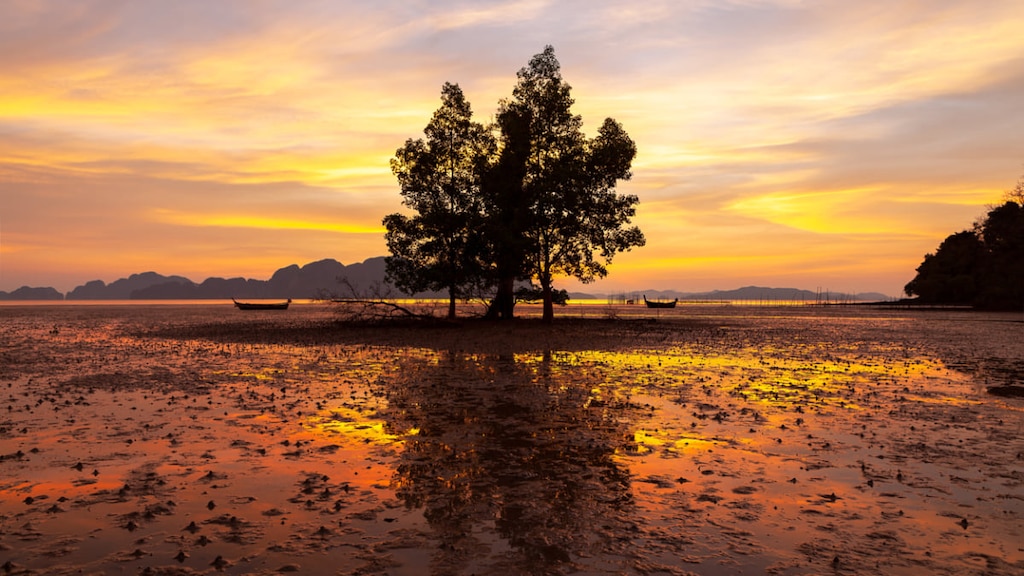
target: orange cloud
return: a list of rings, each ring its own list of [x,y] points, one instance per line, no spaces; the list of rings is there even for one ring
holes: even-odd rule
[[[153,210],[151,216],[153,221],[181,226],[200,226],[276,230],[295,230],[320,231],[344,234],[365,234],[382,235],[385,231],[382,225],[368,225],[364,223],[352,222],[347,223],[319,220],[278,217],[252,214],[248,215],[238,213],[224,214],[204,214],[191,212],[187,213],[164,209]]]
[[[1024,12],[1014,0],[973,4],[942,0],[872,5],[788,2],[722,3],[655,2],[639,6],[564,5],[540,1],[510,1],[484,6],[445,1],[388,11],[372,4],[333,3],[210,7],[137,3],[106,5],[42,1],[0,5],[0,173],[4,266],[0,290],[22,282],[11,271],[38,277],[85,263],[120,274],[158,267],[169,273],[241,274],[223,268],[245,261],[244,270],[266,270],[329,256],[351,261],[384,254],[380,217],[402,208],[388,161],[405,139],[418,137],[437,105],[440,86],[445,81],[461,82],[480,120],[487,122],[531,55],[553,42],[587,129],[594,130],[605,116],[616,117],[639,145],[633,180],[620,187],[642,199],[636,220],[647,236],[647,246],[617,257],[605,286],[658,282],[660,287],[728,288],[754,277],[815,284],[830,278],[871,278],[871,289],[895,293],[945,235],[967,227],[1019,177],[1024,44]]]

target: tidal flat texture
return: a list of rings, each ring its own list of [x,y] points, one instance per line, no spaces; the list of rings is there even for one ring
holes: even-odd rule
[[[642,574],[1022,574],[1024,565],[1024,400],[1012,392],[1024,384],[1024,319],[1021,315],[844,307],[681,306],[654,314],[631,307],[598,307],[588,316],[574,308],[549,327],[529,318],[504,325],[471,321],[452,327],[404,322],[375,325],[340,322],[332,304],[298,304],[283,312],[242,312],[223,305],[133,305],[0,306],[0,570],[5,574]]]

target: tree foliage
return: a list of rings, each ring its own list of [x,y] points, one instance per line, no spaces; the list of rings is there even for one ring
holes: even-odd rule
[[[551,45],[519,71],[512,97],[499,103],[499,109],[490,132],[472,121],[470,107],[457,85],[444,84],[442,104],[425,130],[426,140],[410,140],[397,151],[391,167],[399,181],[404,205],[416,213],[411,216],[392,214],[384,218],[389,251],[388,279],[405,292],[447,289],[450,299],[449,316],[453,318],[455,298],[482,287],[497,288],[488,315],[511,319],[517,298],[516,282],[538,283],[546,321],[552,319],[554,301],[567,295],[552,288],[556,276],[572,276],[585,283],[606,276],[614,255],[645,243],[641,230],[629,224],[638,204],[637,196],[616,194],[617,182],[629,179],[637,147],[619,123],[608,117],[591,140],[583,134],[581,117],[572,113],[571,87],[564,82]]]
[[[958,232],[947,237],[933,254],[927,254],[918,269],[916,276],[905,288],[905,292],[925,303],[973,305],[986,308],[1003,309],[1019,309],[1024,306],[1024,202],[1024,184],[1018,182],[1017,187],[1008,193],[1006,202],[990,209],[986,216],[969,231]]]
[[[985,248],[975,231],[963,231],[948,236],[940,245],[934,254],[928,253],[917,270],[917,275],[905,286],[905,292],[909,295],[918,295],[922,301],[933,303],[958,304],[971,304],[976,299],[978,292],[977,280],[980,275],[980,263]]]
[[[416,212],[411,216],[395,213],[385,217],[386,241],[391,254],[386,261],[387,279],[407,293],[445,290],[449,297],[449,318],[454,318],[456,299],[464,296],[484,281],[484,266],[481,260],[484,244],[481,234],[483,206],[480,190],[481,178],[496,150],[494,137],[480,124],[472,121],[471,107],[457,84],[446,83],[442,90],[442,103],[424,130],[426,139],[408,140],[391,161],[391,167],[399,182],[404,205]]]
[[[526,161],[531,149],[528,119],[517,111],[505,109],[497,117],[495,128],[499,135],[499,153],[497,161],[485,176],[482,188],[486,212],[485,227],[493,283],[496,287],[496,293],[487,312],[489,318],[511,319],[514,313],[516,281],[529,279],[527,257],[531,251],[530,239],[523,233],[531,219],[531,201],[525,196],[522,184],[526,175]]]
[[[530,286],[521,286],[515,290],[515,298],[517,302],[526,302],[531,303],[542,302],[544,295],[543,290],[537,286],[532,285]],[[563,289],[552,290],[552,296],[553,303],[562,306],[567,305],[570,298],[567,290]]]
[[[522,238],[517,242],[520,276],[537,280],[542,291],[545,321],[553,317],[553,282],[557,275],[573,276],[586,284],[607,275],[607,265],[617,253],[645,243],[639,228],[629,225],[639,199],[632,195],[620,195],[615,192],[616,183],[631,177],[630,166],[636,154],[636,146],[620,125],[611,118],[606,119],[594,139],[588,140],[583,133],[581,117],[572,113],[571,87],[563,80],[552,46],[547,46],[543,52],[534,56],[526,67],[520,70],[512,98],[501,103],[499,111],[499,125],[502,129],[502,144],[512,150],[503,158],[507,164],[498,189],[484,188],[485,194],[496,196],[502,206],[499,216],[511,214],[516,222],[514,232]],[[499,301],[507,301],[499,286]]]

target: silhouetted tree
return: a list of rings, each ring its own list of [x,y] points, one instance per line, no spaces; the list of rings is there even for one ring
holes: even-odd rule
[[[410,294],[427,290],[445,290],[449,298],[448,318],[455,318],[455,301],[486,281],[485,268],[481,259],[484,247],[482,223],[484,207],[480,190],[481,179],[496,152],[496,144],[492,135],[480,124],[472,121],[471,107],[457,84],[445,83],[442,92],[442,103],[424,130],[426,139],[408,140],[391,161],[391,167],[399,182],[404,205],[414,210],[415,215],[392,214],[385,217],[386,241],[391,254],[386,261],[387,278],[398,288]]]
[[[973,304],[978,295],[978,281],[984,255],[984,246],[977,234],[972,231],[963,231],[951,235],[944,240],[934,254],[928,253],[917,270],[917,276],[905,286],[905,292],[912,296],[917,295],[922,302],[929,303],[958,304]]]
[[[498,139],[471,119],[471,108],[457,85],[444,84],[442,104],[425,130],[427,140],[408,140],[390,164],[400,183],[403,203],[417,213],[411,217],[396,213],[385,217],[386,239],[391,255],[387,260],[387,279],[405,292],[446,289],[449,295],[449,317],[454,317],[456,297],[488,285],[498,288],[487,315],[500,318],[512,318],[516,299],[516,281],[536,281],[541,289],[545,320],[552,320],[554,297],[553,282],[556,275],[572,276],[586,283],[607,275],[607,265],[617,253],[645,243],[642,232],[630,224],[639,198],[614,192],[618,181],[631,178],[630,168],[637,147],[616,120],[606,119],[593,140],[583,136],[581,118],[571,112],[570,86],[561,79],[560,66],[550,45],[519,72],[512,99],[501,101],[494,128],[500,133]]]
[[[1006,192],[1004,201],[1013,202],[1020,206],[1024,206],[1024,175],[1018,179],[1018,180],[1014,188]]]
[[[529,279],[528,256],[532,251],[530,238],[525,233],[531,219],[532,200],[522,186],[526,176],[526,163],[531,150],[529,118],[515,108],[504,108],[497,114],[496,127],[499,133],[500,152],[496,162],[486,175],[482,189],[486,212],[485,227],[492,273],[497,292],[487,311],[488,318],[512,319],[516,302],[515,285],[517,280]]]
[[[526,67],[520,70],[512,99],[500,103],[499,126],[514,132],[503,136],[503,144],[513,146],[509,161],[520,163],[502,167],[505,173],[499,190],[485,188],[485,192],[498,194],[516,216],[519,232],[526,238],[521,244],[527,258],[519,272],[537,280],[543,293],[544,319],[550,321],[553,316],[552,287],[555,275],[562,274],[575,277],[585,283],[607,275],[607,265],[616,253],[644,244],[644,238],[638,227],[628,227],[638,201],[637,196],[615,194],[617,181],[631,178],[630,166],[636,154],[636,146],[619,124],[610,118],[605,120],[596,138],[587,141],[582,131],[582,118],[571,113],[572,100],[570,86],[564,82],[552,46],[547,46],[543,52],[534,56]]]
[[[1014,190],[1007,193],[1005,204],[991,208],[984,219],[978,222],[971,231],[963,231],[949,236],[940,245],[936,253],[926,255],[913,280],[905,286],[905,292],[925,303],[968,304],[989,308],[1024,308],[1024,206],[1017,200],[1024,200],[1024,180],[1020,180]]]
[[[1024,306],[1024,206],[1012,201],[1008,201],[1001,205],[990,210],[981,227],[980,236],[986,251],[982,273],[983,280],[977,304],[987,308],[1018,309]]]

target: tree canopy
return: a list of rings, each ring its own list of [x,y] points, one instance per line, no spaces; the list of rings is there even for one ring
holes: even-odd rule
[[[385,238],[391,255],[386,260],[387,278],[398,288],[409,293],[431,290],[446,290],[449,297],[448,318],[454,318],[456,299],[465,295],[481,284],[484,276],[481,258],[484,245],[481,233],[483,206],[480,190],[481,179],[497,149],[494,138],[481,124],[472,121],[471,107],[457,84],[446,83],[442,89],[442,103],[424,130],[426,139],[408,140],[391,161],[391,167],[399,182],[404,204],[415,212],[411,217],[397,213],[386,216],[383,221],[387,231]]]
[[[972,230],[958,232],[947,237],[934,253],[927,254],[918,269],[915,278],[905,286],[905,292],[910,296],[916,296],[921,303],[970,305],[995,309],[1019,309],[1024,307],[1024,178],[1007,195],[1007,200],[1001,205],[991,208],[983,219],[976,223]]]
[[[528,240],[526,274],[539,283],[543,296],[544,318],[550,320],[553,314],[552,286],[556,275],[572,276],[585,283],[608,275],[606,266],[617,252],[644,245],[644,238],[638,227],[628,227],[638,201],[636,196],[615,193],[616,182],[631,178],[630,166],[636,154],[636,146],[620,125],[611,118],[605,120],[594,139],[588,140],[582,132],[582,118],[570,112],[573,102],[570,86],[564,82],[552,46],[547,46],[543,52],[533,57],[527,67],[520,70],[512,99],[502,102],[499,114],[515,117],[529,142],[528,153],[522,156],[521,181],[515,187],[527,217],[521,231]]]
[[[645,243],[641,230],[629,224],[638,204],[638,196],[616,194],[617,182],[629,179],[637,147],[619,123],[608,117],[591,140],[584,135],[582,118],[572,113],[571,87],[562,79],[559,63],[549,45],[518,72],[512,97],[500,102],[494,125],[486,129],[472,121],[470,109],[457,85],[444,84],[442,104],[425,130],[427,140],[410,140],[397,151],[391,166],[401,185],[403,202],[415,215],[392,214],[384,218],[390,255],[388,262],[388,276],[401,290],[447,289],[450,297],[449,317],[454,317],[454,299],[472,288],[486,286],[496,289],[488,315],[511,319],[516,301],[516,282],[536,282],[544,307],[544,320],[552,319],[555,300],[564,302],[565,292],[553,289],[556,276],[572,276],[585,283],[606,276],[614,255]]]

